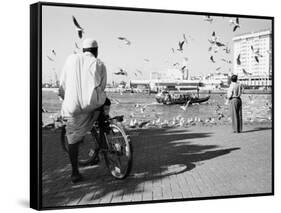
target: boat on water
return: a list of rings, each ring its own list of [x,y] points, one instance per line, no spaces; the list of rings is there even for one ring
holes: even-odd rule
[[[193,95],[195,94],[176,92],[166,91],[162,91],[158,93],[155,98],[158,103],[162,103],[167,105],[176,104],[185,104],[188,102],[190,103],[188,104],[201,103],[208,101],[211,95],[201,98],[198,96]]]

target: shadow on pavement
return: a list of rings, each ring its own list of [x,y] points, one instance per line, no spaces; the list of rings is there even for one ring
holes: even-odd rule
[[[91,203],[113,193],[117,196],[125,196],[137,192],[142,192],[144,183],[157,181],[169,176],[187,172],[195,168],[197,162],[205,161],[214,158],[227,154],[240,148],[219,149],[218,145],[202,145],[196,144],[196,139],[210,137],[212,133],[189,133],[186,129],[182,130],[157,129],[153,130],[138,130],[138,136],[132,137],[132,141],[134,149],[133,162],[133,168],[130,175],[125,180],[115,180],[108,172],[103,162],[99,166],[87,167],[81,170],[86,180],[80,184],[74,185],[69,183],[70,168],[68,160],[64,154],[64,162],[53,159],[54,165],[49,165],[49,167],[58,167],[45,170],[43,177],[43,203],[46,206],[50,206],[63,205],[71,203],[79,203],[80,199],[85,195],[83,199],[84,204]],[[56,153],[56,157],[63,155],[63,153]],[[52,153],[45,153],[49,155]]]
[[[250,130],[243,131],[240,133],[246,133],[260,131],[272,129],[272,127],[260,127]]]

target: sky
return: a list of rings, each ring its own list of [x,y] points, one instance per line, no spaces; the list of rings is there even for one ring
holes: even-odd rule
[[[42,42],[43,82],[53,79],[56,74],[59,78],[64,63],[66,59],[75,49],[75,42],[81,47],[84,38],[93,38],[97,40],[99,47],[99,58],[104,62],[107,69],[108,77],[108,82],[134,79],[138,79],[142,80],[150,78],[150,72],[156,72],[163,73],[170,69],[176,68],[172,65],[178,62],[182,67],[185,56],[187,59],[186,65],[192,76],[205,75],[215,71],[220,66],[220,72],[228,73],[234,65],[225,63],[221,59],[233,60],[232,42],[232,38],[236,35],[267,29],[271,29],[271,20],[265,19],[240,18],[240,28],[233,33],[233,26],[230,25],[230,20],[235,18],[219,16],[212,16],[213,22],[211,23],[207,22],[204,15],[192,15],[149,12],[131,11],[122,11],[116,10],[50,6],[43,6],[42,23]],[[208,51],[210,44],[208,40],[212,38],[213,31],[215,31],[218,41],[222,42],[230,47],[231,51],[228,55],[220,48],[217,54]],[[71,17],[74,16],[85,32],[82,39],[79,38]],[[182,52],[176,50],[178,47],[178,42],[183,40],[183,33],[189,42],[184,44]],[[128,72],[128,76],[121,76],[113,74],[119,71],[120,67]],[[131,41],[131,45],[127,45],[122,41],[117,38],[123,36]],[[210,59],[210,55],[214,55],[216,63],[213,63]],[[51,52],[55,50],[56,56]],[[175,54],[171,49],[174,48]],[[53,61],[49,60],[48,55]],[[142,74],[137,71],[140,70]]]

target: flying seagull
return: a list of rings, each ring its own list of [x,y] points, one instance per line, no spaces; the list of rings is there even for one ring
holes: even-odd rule
[[[72,16],[73,21],[75,26],[76,26],[76,30],[77,30],[79,38],[81,39],[83,37],[84,29],[80,26],[78,22],[74,16]]]
[[[208,23],[212,23],[213,22],[213,18],[210,17],[212,16],[207,15],[204,20],[205,21],[210,22]]]
[[[215,41],[213,40],[208,39],[209,43],[211,44],[215,44]]]
[[[218,52],[218,48],[219,47],[215,46],[212,48],[213,52],[213,53],[217,53]]]
[[[213,31],[212,36],[213,40],[216,40],[216,35],[215,31]]]
[[[75,43],[75,47],[78,49],[80,49],[80,48],[77,43],[76,41]]]
[[[182,68],[181,66],[181,71],[185,71],[183,70],[187,67],[185,66],[183,66]]]
[[[237,16],[235,23],[234,24],[233,32],[235,32],[239,27],[240,29],[239,19]]]
[[[255,51],[253,46],[251,46],[251,49],[254,54],[254,57],[257,63],[259,63],[259,58],[262,57],[264,56],[259,53],[259,49],[258,49]]]
[[[231,60],[221,59],[223,61],[230,64],[232,63]]]
[[[123,75],[127,76],[128,75],[126,71],[124,69],[120,68],[119,70],[120,71],[113,74],[118,75]]]
[[[222,108],[221,105],[217,104],[216,107],[215,111],[217,112]]]
[[[185,34],[183,34],[184,41],[187,43],[187,40]]]
[[[255,59],[258,64],[259,62],[259,57],[258,56],[254,56]]]
[[[208,40],[211,44],[215,44],[215,43],[217,40],[216,34],[214,30],[211,36],[211,41],[209,38]]]
[[[251,44],[251,48],[252,52],[254,52],[254,48]]]
[[[51,61],[55,61],[49,56],[46,57]]]
[[[177,50],[179,51],[183,51],[183,44],[185,43],[184,39],[183,41],[181,41],[178,43],[179,47]]]
[[[225,53],[229,54],[231,50],[230,49],[229,47],[225,46],[223,49],[224,52],[225,50]]]
[[[124,41],[126,45],[130,45],[131,44],[131,40],[130,42],[126,37],[118,37],[118,39]]]
[[[216,40],[215,44],[219,47],[225,46],[226,45],[220,42],[217,42]]]
[[[239,28],[241,27],[239,25],[235,25],[233,29],[233,33],[234,32]]]
[[[213,56],[211,56],[210,59],[214,64],[215,62]]]
[[[250,75],[252,74],[248,72],[243,68],[242,67],[243,74],[246,75]]]
[[[234,23],[239,24],[239,18],[237,16],[236,21],[236,22]]]
[[[237,64],[237,65],[241,65],[240,54],[239,54],[236,60]]]
[[[57,56],[56,55],[56,53],[54,49],[52,51],[53,55]]]

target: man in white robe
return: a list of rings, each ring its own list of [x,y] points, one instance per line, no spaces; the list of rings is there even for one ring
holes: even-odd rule
[[[66,130],[66,135],[69,146],[69,156],[72,167],[72,172],[71,179],[73,183],[82,180],[82,176],[79,172],[78,165],[78,158],[79,142],[82,142],[84,137],[91,129],[94,123],[98,118],[100,112],[96,110],[104,105],[106,98],[105,90],[107,78],[106,68],[102,61],[97,58],[98,54],[98,45],[96,41],[92,39],[85,39],[83,42],[83,53],[70,55],[67,59],[63,68],[61,76],[59,94],[63,99],[61,113],[63,117],[67,119]]]

